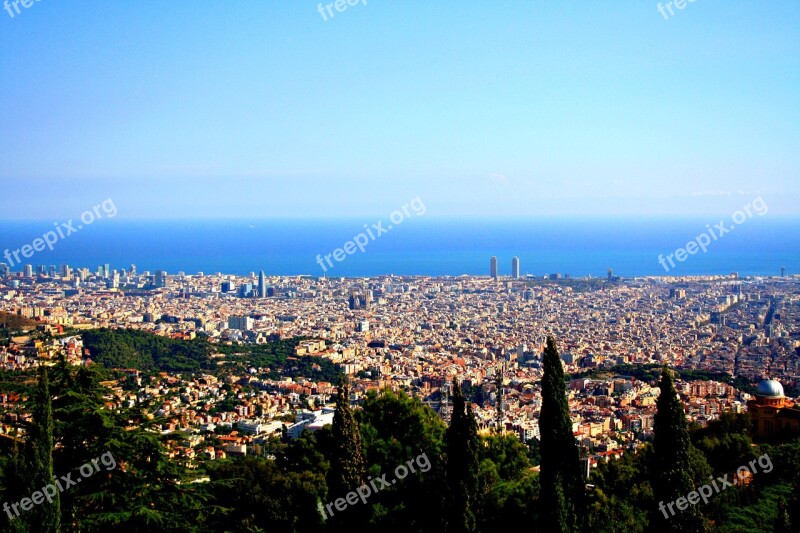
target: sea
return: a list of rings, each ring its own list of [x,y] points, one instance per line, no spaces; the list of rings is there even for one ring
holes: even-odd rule
[[[510,275],[512,258],[519,257],[521,274],[539,276],[556,273],[573,277],[605,277],[609,268],[621,277],[707,275],[737,273],[741,276],[774,276],[784,267],[787,274],[800,273],[800,217],[755,216],[736,224],[726,220],[727,233],[717,236],[719,219],[578,218],[560,219],[438,219],[412,216],[393,226],[389,220],[354,218],[350,219],[144,220],[98,219],[54,243],[52,250],[35,251],[20,263],[96,268],[107,263],[115,270],[136,265],[139,272],[165,270],[169,273],[223,273],[243,275],[264,270],[267,275],[293,276],[364,277],[392,274],[436,276],[489,275],[490,256],[498,257],[499,275]],[[0,223],[0,254],[18,249],[55,228],[53,221],[4,221]],[[695,240],[710,240],[705,252],[699,249],[671,267],[665,256]],[[349,245],[350,253],[334,251],[360,235],[364,251]],[[23,265],[11,264],[13,271],[20,271]],[[665,266],[659,263],[659,255],[665,257]]]

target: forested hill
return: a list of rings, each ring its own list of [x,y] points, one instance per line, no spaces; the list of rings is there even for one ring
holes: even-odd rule
[[[191,340],[179,340],[130,329],[103,329],[84,331],[82,337],[92,359],[107,368],[132,368],[147,372],[154,371],[178,372],[212,370],[217,367],[217,362],[223,361],[234,367],[254,366],[265,369],[270,377],[304,377],[314,380],[336,382],[339,372],[335,364],[328,360],[314,356],[294,357],[296,346],[304,339],[300,338],[287,339],[265,344],[232,346],[212,344],[203,338]],[[211,359],[216,352],[222,356],[218,359]]]
[[[109,368],[133,368],[145,371],[159,370],[164,371],[189,371],[211,368],[210,356],[213,350],[210,344],[204,340],[182,341],[135,330],[127,329],[104,329],[83,332],[84,347],[88,349],[91,357],[94,361]]]

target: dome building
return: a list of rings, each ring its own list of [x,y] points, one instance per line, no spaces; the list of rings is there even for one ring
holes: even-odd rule
[[[768,379],[759,383],[754,400],[748,401],[748,410],[753,422],[753,432],[756,440],[780,440],[794,437],[800,435],[800,409],[789,400],[785,396],[783,387],[779,381]]]

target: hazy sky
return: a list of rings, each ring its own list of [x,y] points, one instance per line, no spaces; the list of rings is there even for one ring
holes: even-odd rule
[[[41,1],[12,16],[0,10],[0,209],[2,219],[69,219],[107,197],[114,199],[120,218],[385,215],[415,197],[422,197],[431,216],[626,215],[683,215],[728,214],[761,194],[774,214],[800,215],[800,1],[695,1],[665,20],[652,1],[580,1],[366,0],[324,20],[313,0],[223,1]]]

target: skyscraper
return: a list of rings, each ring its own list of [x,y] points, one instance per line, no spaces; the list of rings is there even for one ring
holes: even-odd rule
[[[497,257],[492,255],[490,263],[490,274],[492,278],[497,279],[498,275],[497,261]]]
[[[24,267],[24,277],[28,278],[32,278],[33,276],[33,269],[32,265],[28,264],[27,263]]]
[[[265,274],[263,270],[259,272],[258,285],[258,298],[266,298],[267,294],[265,280]]]
[[[252,292],[252,283],[245,283],[241,285],[240,285],[238,289],[238,293],[239,297],[243,298],[250,297]]]
[[[517,280],[520,276],[520,262],[519,257],[513,257],[512,260],[512,277]]]
[[[167,272],[163,270],[158,270],[155,274],[155,278],[154,282],[156,287],[161,288],[167,287]]]

